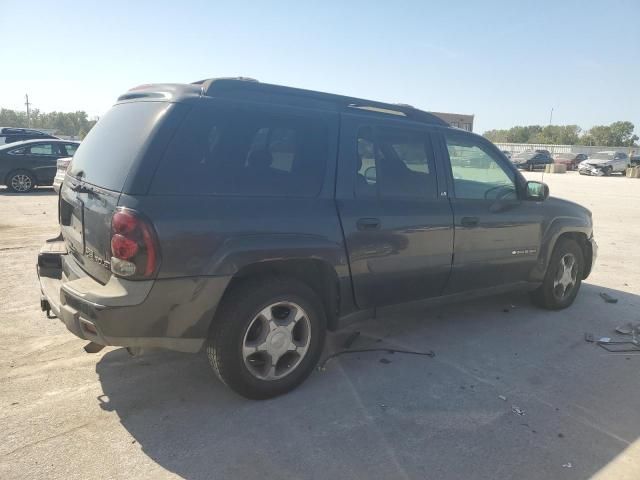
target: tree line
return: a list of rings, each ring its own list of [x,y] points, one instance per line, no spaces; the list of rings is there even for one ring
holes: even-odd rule
[[[542,126],[538,125],[524,126],[516,126],[509,129],[497,130],[489,130],[483,134],[486,138],[495,143],[515,143],[572,145],[615,146],[637,146],[638,136],[634,134],[634,123],[627,121],[620,121],[607,125],[595,126],[583,132],[578,125],[554,125]]]
[[[37,109],[30,111],[30,123],[28,120],[26,111],[19,111],[2,108],[0,111],[0,126],[5,127],[18,127],[40,129],[55,130],[55,134],[83,138],[95,124],[98,120],[89,120],[87,113],[85,111],[67,112],[55,112],[44,113]]]

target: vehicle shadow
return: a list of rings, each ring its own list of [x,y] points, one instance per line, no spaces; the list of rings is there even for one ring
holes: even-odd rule
[[[533,308],[525,294],[505,295],[434,308],[398,318],[379,318],[353,325],[330,336],[324,357],[343,349],[346,338],[360,332],[350,349],[381,348],[436,352],[435,358],[386,352],[357,353],[335,357],[291,394],[267,401],[250,401],[235,395],[213,376],[205,356],[156,351],[131,359],[123,348],[103,355],[96,368],[104,394],[97,399],[102,409],[118,414],[120,421],[154,462],[184,478],[426,478],[495,478],[499,471],[502,478],[588,478],[610,463],[640,436],[640,420],[637,410],[637,375],[639,356],[609,354],[595,344],[584,341],[586,332],[609,337],[617,324],[639,320],[640,296],[585,283],[575,304],[567,310],[554,313]],[[512,401],[527,409],[526,418],[512,413]],[[608,304],[599,295],[604,292],[619,302]],[[569,458],[574,464],[571,470],[561,467]],[[498,399],[498,395],[509,395],[509,402]]]
[[[0,187],[0,195],[7,196],[23,197],[34,196],[44,196],[57,195],[53,187],[49,186],[37,187],[33,190],[29,192],[25,193],[17,193],[12,191],[6,187]]]

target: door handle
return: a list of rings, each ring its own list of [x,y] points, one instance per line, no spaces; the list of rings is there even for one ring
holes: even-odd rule
[[[381,225],[381,221],[377,218],[360,218],[357,222],[357,226],[358,230],[375,230],[379,229]]]
[[[461,225],[465,227],[474,227],[478,226],[479,220],[477,217],[463,217],[461,220]]]

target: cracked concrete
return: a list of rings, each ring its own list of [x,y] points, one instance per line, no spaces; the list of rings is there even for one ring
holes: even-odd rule
[[[507,295],[362,322],[330,337],[326,353],[333,352],[354,329],[362,333],[351,348],[391,347],[436,352],[435,358],[373,352],[336,357],[292,394],[265,402],[250,402],[233,394],[214,379],[204,356],[158,351],[133,359],[122,349],[108,348],[93,356],[82,352],[83,341],[71,336],[57,320],[46,319],[39,309],[35,257],[42,241],[56,235],[56,196],[49,189],[21,197],[0,192],[0,479],[170,478],[351,479],[554,478],[636,480],[640,477],[640,417],[638,413],[638,377],[640,355],[614,355],[584,341],[584,332],[613,337],[616,325],[640,320],[640,209],[640,179],[583,177],[570,173],[544,176],[552,194],[582,203],[593,211],[600,256],[593,275],[587,280],[573,307],[559,313],[535,309],[524,295]],[[618,299],[618,304],[606,304],[599,295],[602,291]],[[513,404],[526,412],[522,417],[512,412]],[[527,174],[528,178],[540,179],[541,173]]]

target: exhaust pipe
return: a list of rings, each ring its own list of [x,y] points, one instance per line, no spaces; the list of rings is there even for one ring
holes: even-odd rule
[[[88,344],[83,347],[86,353],[97,353],[103,349],[105,345],[101,345],[94,342],[89,342]]]

